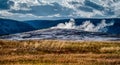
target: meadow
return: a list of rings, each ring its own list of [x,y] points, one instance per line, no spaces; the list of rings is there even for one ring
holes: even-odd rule
[[[20,41],[6,40],[0,40],[0,65],[120,65],[120,42],[118,41],[85,41],[77,41],[59,40],[24,40]]]

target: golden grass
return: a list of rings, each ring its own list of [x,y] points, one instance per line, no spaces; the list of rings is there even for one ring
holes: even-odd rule
[[[120,42],[104,42],[86,41],[69,41],[51,40],[32,40],[20,41],[16,41],[0,40],[0,65],[120,65]]]

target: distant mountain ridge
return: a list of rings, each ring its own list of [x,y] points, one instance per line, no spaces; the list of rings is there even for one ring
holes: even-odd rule
[[[74,20],[76,21],[74,22],[76,26],[82,25],[83,23],[87,21],[95,25],[100,24],[102,20],[104,20],[106,21],[102,23],[104,24],[105,22],[105,26],[106,25],[110,23],[113,23],[113,25],[107,27],[108,31],[106,32],[109,33],[117,34],[115,33],[120,34],[120,30],[119,32],[120,26],[120,21],[119,23],[120,19],[118,18],[97,18],[99,19],[95,18],[97,19],[91,18],[78,18]],[[65,24],[63,23],[68,24],[65,22],[69,22],[69,19],[62,19],[60,20],[38,20],[24,21],[24,22],[34,27],[35,29],[36,27],[36,30],[49,28],[59,25],[57,24],[62,24],[60,23]]]
[[[54,20],[35,20],[23,21],[19,21],[7,19],[0,19],[0,35],[4,35],[18,33],[32,31],[36,30],[45,29],[57,26],[57,25],[62,23],[62,24],[70,21],[69,20],[69,19]],[[108,33],[115,33],[120,34],[120,30],[119,32],[120,28],[120,21],[119,23],[120,19],[118,18],[108,18],[104,19],[106,18],[102,19],[103,18],[99,19],[85,18],[77,18],[79,19],[75,19],[75,26],[83,25],[84,22],[89,21],[89,23],[91,23],[95,25],[99,24],[99,22],[100,24],[102,20],[103,20],[107,21],[105,22],[106,24],[105,25],[108,23],[112,23],[110,22],[115,23],[111,26],[107,27],[108,31]]]
[[[0,35],[5,35],[17,33],[30,31],[36,29],[30,25],[26,23],[13,20],[7,19],[0,19]]]

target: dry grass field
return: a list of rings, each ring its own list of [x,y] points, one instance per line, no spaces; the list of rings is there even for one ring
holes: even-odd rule
[[[0,65],[120,65],[120,42],[114,42],[110,41],[104,42],[86,41],[69,41],[51,40],[34,40],[20,41],[16,41],[0,40]]]

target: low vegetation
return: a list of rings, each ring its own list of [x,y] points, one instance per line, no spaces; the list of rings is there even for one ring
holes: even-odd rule
[[[110,41],[103,42],[87,41],[72,41],[54,40],[30,40],[16,41],[0,40],[0,65],[120,65],[120,42],[116,42]]]

